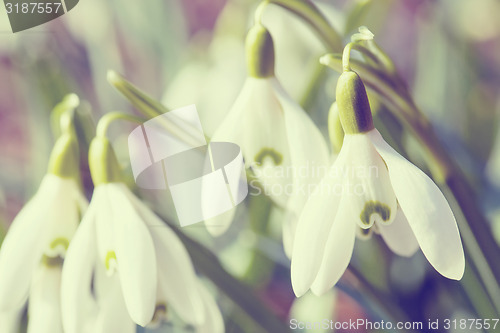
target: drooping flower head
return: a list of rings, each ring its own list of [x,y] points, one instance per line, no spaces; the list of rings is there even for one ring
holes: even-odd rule
[[[78,145],[75,133],[68,122],[59,138],[56,142],[50,158],[48,172],[44,177],[36,194],[22,209],[13,221],[0,250],[0,311],[20,311],[29,297],[28,313],[29,317],[28,332],[63,332],[60,315],[59,286],[61,271],[66,252],[80,219],[88,204],[80,188],[79,161]],[[72,109],[79,103],[76,95],[70,95],[60,105]],[[62,120],[71,121],[65,115]]]
[[[336,96],[341,120],[345,135],[340,153],[328,172],[306,204],[299,220],[292,257],[292,283],[296,295],[301,296],[309,289],[320,295],[335,285],[349,264],[354,245],[355,235],[365,236],[373,231],[380,234],[390,249],[401,256],[411,256],[420,248],[433,267],[444,276],[458,280],[463,276],[465,262],[463,250],[455,218],[446,199],[434,182],[423,172],[409,162],[386,143],[378,131],[374,128],[368,100],[363,83],[356,73],[347,68],[338,80]]]
[[[328,147],[320,131],[298,104],[289,97],[275,76],[275,58],[273,42],[270,32],[258,21],[248,32],[246,43],[247,68],[248,76],[240,93],[227,116],[213,135],[212,141],[227,141],[235,143],[241,147],[246,166],[250,168],[256,177],[256,181],[250,183],[252,190],[256,189],[271,197],[278,206],[293,208],[293,212],[300,211],[302,200],[294,199],[298,203],[290,205],[290,199],[301,183],[309,183],[311,178],[316,177],[311,169],[316,166],[328,163],[329,157]],[[211,234],[221,234],[226,230],[232,217],[231,215],[224,223],[216,219],[205,222]],[[284,237],[291,242],[295,227],[285,228]],[[303,177],[296,177],[300,169],[305,169]]]
[[[95,187],[91,202],[69,249],[63,271],[62,288],[63,322],[66,332],[82,332],[85,323],[91,322],[96,332],[135,332],[136,324],[143,326],[159,321],[170,307],[186,322],[195,326],[205,323],[206,319],[207,306],[215,306],[212,312],[219,313],[214,301],[208,305],[200,295],[198,281],[188,253],[176,235],[143,203],[132,193],[122,181],[119,165],[110,143],[106,137],[98,136],[92,141],[89,152],[90,169]],[[213,330],[217,333],[222,330]]]

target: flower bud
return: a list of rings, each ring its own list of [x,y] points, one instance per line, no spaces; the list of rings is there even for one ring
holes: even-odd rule
[[[246,42],[246,54],[248,75],[252,77],[263,78],[274,76],[275,57],[273,40],[268,30],[264,26],[258,23],[250,29],[247,35]]]
[[[355,134],[368,132],[374,128],[370,106],[364,85],[360,77],[354,71],[344,71],[338,80],[336,92],[336,99],[338,106],[341,123],[346,134]]]
[[[92,141],[89,148],[89,165],[94,186],[97,186],[101,184],[116,182],[121,182],[122,180],[120,168],[116,155],[108,139],[102,136],[97,136]]]

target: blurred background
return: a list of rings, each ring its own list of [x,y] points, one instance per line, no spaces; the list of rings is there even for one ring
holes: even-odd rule
[[[81,0],[75,9],[55,20],[36,28],[13,34],[3,7],[0,14],[0,238],[24,203],[33,195],[44,173],[54,139],[51,129],[50,111],[65,95],[74,92],[85,102],[79,111],[86,122],[96,121],[106,112],[117,110],[135,112],[131,106],[106,80],[107,69],[113,69],[170,108],[196,103],[206,133],[210,135],[225,116],[246,78],[244,46],[245,35],[252,23],[258,0],[152,0],[145,2],[109,0]],[[347,42],[360,25],[367,26],[375,35],[375,40],[394,62],[419,107],[431,121],[444,145],[465,172],[489,221],[492,233],[500,244],[500,137],[498,130],[500,115],[500,0],[407,0],[347,1],[313,1]],[[212,240],[201,226],[186,228],[186,232],[215,252],[228,272],[256,290],[259,297],[284,321],[293,318],[312,321],[327,318],[343,321],[351,319],[391,320],[391,314],[373,299],[351,272],[347,272],[335,290],[320,298],[308,295],[296,301],[290,285],[289,263],[281,246],[281,221],[284,214],[265,199],[253,196],[237,212],[236,221],[226,235]],[[482,306],[481,299],[471,300],[461,282],[447,280],[434,271],[420,251],[410,259],[393,255],[377,236],[367,241],[357,241],[352,264],[374,290],[400,308],[408,320],[426,322],[430,319],[479,318],[489,311]],[[318,58],[327,51],[306,24],[282,8],[270,4],[265,10],[263,20],[275,40],[277,76],[289,94],[302,105],[327,138],[327,113],[333,99],[338,74],[319,65]],[[214,289],[226,322],[227,332],[259,332],[259,328],[221,292]],[[115,145],[125,166],[128,160],[126,141],[130,128],[121,124],[112,128]],[[421,164],[422,152],[410,135],[403,134],[401,145],[412,161]],[[169,216],[174,215],[168,197],[145,195],[158,209]],[[383,113],[384,107],[370,94],[372,104]],[[86,176],[88,196],[91,192],[90,178]],[[171,326],[157,332],[173,331]],[[346,328],[337,332],[355,332]]]

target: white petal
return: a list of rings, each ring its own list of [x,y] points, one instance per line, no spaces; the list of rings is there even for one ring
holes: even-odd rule
[[[197,281],[198,286],[197,291],[201,298],[203,303],[204,309],[204,319],[203,323],[197,326],[196,332],[203,333],[224,333],[225,330],[224,325],[224,321],[221,313],[213,297],[204,286],[201,281]]]
[[[351,217],[346,217],[357,223],[361,228],[370,228],[376,220],[379,223],[390,223],[395,219],[397,208],[397,200],[391,185],[387,168],[382,159],[371,142],[370,137],[363,134],[357,134],[353,135],[346,135],[344,139],[349,141],[349,146],[347,150],[346,164],[343,169],[336,170],[346,174],[348,181],[346,191],[346,196],[350,199],[345,202],[351,207],[349,213]]]
[[[348,198],[344,196],[341,201],[339,210],[328,236],[328,240],[325,246],[321,265],[316,278],[311,287],[311,291],[318,296],[323,294],[335,285],[341,277],[349,264],[352,254],[355,240],[356,224],[350,219],[349,206],[343,201]]]
[[[295,294],[299,297],[305,293],[311,286],[320,268],[326,244],[329,236],[329,232],[335,219],[343,191],[342,186],[343,183],[342,174],[334,172],[337,168],[341,168],[345,162],[346,152],[347,149],[342,149],[337,159],[332,166],[327,174],[307,201],[298,221],[292,253],[291,270],[291,276],[292,284]],[[345,143],[346,147],[348,146],[348,139]]]
[[[286,133],[289,146],[292,165],[296,168],[320,168],[328,165],[330,159],[328,146],[323,136],[317,127],[301,107],[294,101],[290,97],[284,90],[277,79],[273,78],[271,82],[275,92],[276,96],[281,104],[283,111]],[[308,172],[307,174],[299,174],[299,179],[305,183],[318,183],[322,177],[318,177],[317,173]]]
[[[157,258],[158,276],[158,282],[163,293],[160,298],[164,298],[167,302],[185,322],[196,324],[204,321],[203,309],[203,305],[197,291],[197,278],[189,255],[183,244],[170,228],[162,221],[145,205],[136,197],[131,198],[134,195],[128,191],[128,195],[133,202],[139,213],[149,226],[155,249],[158,254]]]
[[[377,224],[377,227],[380,234],[389,248],[395,253],[401,256],[408,257],[412,256],[419,248],[418,243],[405,215],[399,207],[396,216],[396,217],[392,224],[388,225]]]
[[[109,277],[102,273],[99,277],[98,282],[107,286],[106,292],[99,301],[100,310],[95,325],[94,333],[108,333],[112,332],[127,333],[136,333],[136,326],[132,320],[127,310],[123,296],[118,275],[116,275]],[[100,288],[104,289],[102,285]]]
[[[110,189],[109,196],[113,218],[113,228],[115,233],[116,251],[116,255],[119,273],[125,301],[128,311],[134,322],[142,326],[146,326],[152,319],[154,314],[156,302],[157,274],[156,256],[152,238],[146,225],[125,193],[128,189],[122,184],[110,184]]]
[[[377,150],[386,163],[389,170],[390,179],[400,205],[413,231],[424,254],[437,271],[446,277],[458,280],[463,276],[465,265],[463,249],[457,225],[452,211],[446,199],[434,182],[423,172],[400,155],[385,142],[378,131],[374,130],[369,133]]]
[[[95,202],[92,202],[83,218],[81,223],[68,249],[63,267],[61,286],[61,294],[62,316],[64,329],[66,333],[74,333],[83,332],[84,324],[93,316],[95,316],[96,306],[95,302],[91,293],[92,278],[93,270],[97,260],[95,219],[96,209]]]
[[[34,275],[30,293],[28,312],[29,317],[28,326],[28,333],[63,333],[61,317],[60,290],[61,274],[61,267],[48,267],[41,265]]]
[[[113,212],[111,208],[111,193],[115,185],[113,184],[105,184],[95,187],[91,203],[96,207],[96,227],[97,251],[99,260],[99,264],[105,267],[108,275],[113,275],[117,267],[116,256],[116,244],[115,240],[116,236],[113,223]]]
[[[247,166],[251,166],[268,195],[280,206],[284,206],[288,198],[286,187],[292,184],[291,178],[286,171],[291,164],[282,106],[276,96],[273,85],[271,80],[267,79],[247,78],[239,96],[225,119],[212,137],[212,141],[228,141],[238,144],[241,148]]]
[[[7,333],[17,333],[20,331],[19,326],[20,328],[22,310],[16,310],[18,311],[14,311],[2,312],[0,314],[0,332]]]
[[[42,255],[42,250],[47,233],[45,232],[50,221],[49,216],[53,210],[58,209],[54,207],[59,191],[59,187],[61,183],[61,178],[53,175],[46,175],[44,178],[36,195],[26,204],[13,221],[3,242],[0,251],[0,311],[10,311],[21,308],[25,302],[27,297],[33,270],[38,263]]]

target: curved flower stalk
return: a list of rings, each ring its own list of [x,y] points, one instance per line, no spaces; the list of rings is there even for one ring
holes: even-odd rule
[[[293,101],[284,90],[274,75],[274,50],[272,38],[267,30],[259,22],[249,31],[246,43],[248,76],[241,91],[229,113],[212,137],[212,141],[227,141],[236,143],[241,147],[246,166],[251,168],[257,179],[259,187],[250,181],[251,186],[262,190],[265,194],[270,196],[277,205],[286,207],[290,197],[296,187],[294,182],[303,180],[297,180],[293,177],[304,167],[307,179],[316,166],[328,161],[328,149],[322,134],[298,104]],[[223,233],[228,226],[233,216],[226,216],[226,222],[217,229],[219,220],[206,221],[207,226],[218,233]]]
[[[365,236],[374,231],[380,234],[390,249],[401,256],[411,256],[420,248],[433,267],[445,277],[458,280],[463,276],[465,264],[463,249],[455,218],[447,201],[439,189],[428,176],[400,155],[386,143],[380,134],[373,126],[371,113],[364,86],[358,75],[350,70],[347,57],[344,61],[344,72],[339,79],[337,87],[337,101],[345,137],[340,153],[316,191],[306,203],[298,224],[291,265],[292,283],[296,295],[301,297],[309,288],[316,294],[322,294],[336,284],[348,265],[353,251],[355,235]]]
[[[67,128],[65,133],[58,139],[52,152],[48,172],[44,177],[36,194],[22,209],[13,221],[0,250],[0,312],[20,310],[29,297],[28,316],[29,314],[28,332],[62,332],[60,313],[59,287],[62,264],[69,244],[77,228],[79,219],[88,204],[79,187],[78,146],[74,134]]]
[[[209,308],[200,293],[196,275],[187,251],[172,230],[165,224],[127,188],[121,180],[119,166],[109,141],[103,136],[98,136],[92,142],[89,153],[90,168],[95,187],[91,202],[71,245],[68,251],[63,271],[62,288],[63,323],[66,333],[83,332],[82,326],[90,319],[96,332],[135,332],[136,324],[143,326],[157,323],[170,306],[186,322],[194,326],[200,325],[207,321],[206,313],[218,313],[218,308],[212,303]]]

